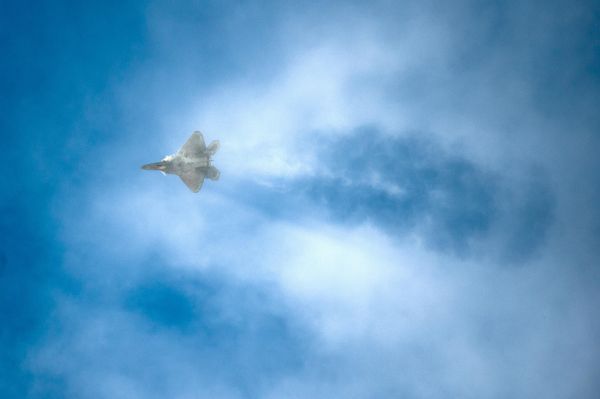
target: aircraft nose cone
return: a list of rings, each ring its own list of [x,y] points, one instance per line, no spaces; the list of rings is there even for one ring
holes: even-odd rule
[[[153,163],[147,164],[142,166],[142,169],[147,170],[163,170],[165,166],[164,165],[162,162],[156,162],[158,163]]]

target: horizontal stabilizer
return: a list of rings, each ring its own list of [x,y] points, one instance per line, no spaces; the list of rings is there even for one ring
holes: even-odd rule
[[[220,146],[220,142],[217,140],[213,140],[209,145],[206,150],[209,155],[211,156],[215,154],[218,150]]]
[[[216,168],[213,166],[212,166],[208,168],[206,172],[206,177],[214,181],[218,180],[220,176],[220,171]]]

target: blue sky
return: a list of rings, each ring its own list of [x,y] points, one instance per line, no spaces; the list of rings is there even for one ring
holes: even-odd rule
[[[600,13],[595,2],[372,2],[335,2],[325,5],[290,2],[121,1],[79,4],[10,2],[1,5],[0,121],[5,161],[0,192],[0,396],[4,398],[532,398],[596,398],[600,391],[600,326],[597,309],[600,305],[600,136]],[[176,177],[141,171],[140,166],[176,151],[194,129],[222,142],[214,163],[222,171],[219,182],[207,181],[199,194],[193,195]]]

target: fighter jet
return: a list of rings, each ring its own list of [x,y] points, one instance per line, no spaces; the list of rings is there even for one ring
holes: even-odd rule
[[[159,162],[143,165],[141,169],[148,170],[158,170],[165,174],[177,174],[192,192],[199,192],[206,177],[212,180],[218,180],[220,175],[220,171],[211,165],[211,158],[216,152],[220,145],[219,140],[212,141],[207,148],[204,142],[204,139],[201,132],[195,131],[177,153],[165,157]]]

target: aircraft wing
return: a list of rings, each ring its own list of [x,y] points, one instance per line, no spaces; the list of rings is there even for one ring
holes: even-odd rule
[[[201,170],[196,170],[179,175],[181,179],[192,192],[198,192],[202,186],[205,176],[204,172],[200,171]]]
[[[206,151],[205,143],[202,135],[199,131],[195,131],[181,148],[178,153],[186,157],[191,158],[195,157],[200,156]]]

